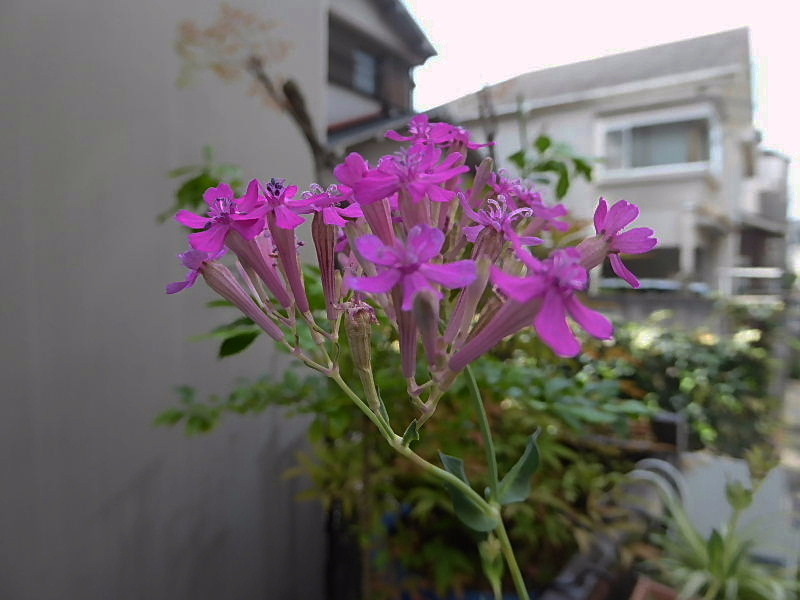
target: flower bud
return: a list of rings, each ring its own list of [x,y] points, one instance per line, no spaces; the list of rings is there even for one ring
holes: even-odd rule
[[[336,232],[336,226],[325,224],[322,212],[316,212],[312,222],[312,236],[318,261],[327,310],[328,319],[332,321],[336,319],[335,305],[338,301],[335,258]]]
[[[211,288],[221,296],[235,305],[247,316],[251,319],[276,341],[281,341],[285,339],[285,335],[280,329],[256,304],[239,283],[227,267],[217,262],[212,261],[203,264],[201,268],[201,274]]]
[[[373,307],[363,302],[356,301],[344,304],[345,317],[344,323],[350,345],[353,362],[356,369],[371,371],[371,337],[372,327],[377,321]]]
[[[429,290],[425,290],[417,294],[413,307],[413,313],[420,331],[424,347],[432,366],[436,366],[440,361],[442,353],[442,338],[439,332],[439,299],[433,291]]]

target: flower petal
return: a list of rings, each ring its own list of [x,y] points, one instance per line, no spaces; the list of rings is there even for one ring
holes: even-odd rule
[[[203,197],[206,203],[211,206],[219,199],[233,200],[235,195],[233,188],[228,183],[222,182],[216,187],[209,188],[204,192]]]
[[[352,185],[356,201],[363,205],[370,204],[382,200],[398,190],[399,186],[399,181],[397,177],[393,175],[386,175],[373,171]]]
[[[604,228],[607,235],[615,234],[636,219],[640,215],[640,210],[638,206],[624,200],[620,200],[610,207]]]
[[[417,294],[426,290],[430,290],[439,299],[443,298],[441,292],[432,287],[429,281],[418,271],[403,277],[403,295],[402,310],[409,311],[413,309],[414,300]]]
[[[477,238],[480,233],[485,227],[485,225],[480,224],[478,225],[470,226],[461,228],[466,238],[470,242],[476,242]]]
[[[419,262],[426,262],[439,255],[443,246],[445,240],[445,236],[443,232],[437,228],[426,225],[416,225],[409,231],[407,241],[407,247],[409,251],[415,255]]]
[[[231,227],[242,235],[245,239],[250,240],[255,238],[263,232],[265,228],[265,221],[263,217],[257,218],[238,218],[232,221]]]
[[[575,295],[571,295],[564,300],[569,315],[590,334],[600,339],[610,339],[613,337],[614,329],[612,322],[603,314],[587,307],[581,303]]]
[[[346,279],[347,285],[353,290],[371,293],[386,293],[396,286],[401,277],[401,273],[395,269],[388,269],[377,275],[370,277],[355,277],[351,276]]]
[[[332,207],[326,207],[321,210],[324,224],[329,225],[343,226],[347,225],[347,221],[341,217],[339,213],[336,208]]]
[[[650,228],[635,228],[619,234],[615,236],[611,244],[611,248],[625,254],[639,254],[647,252],[655,247],[658,243],[657,238],[653,237],[655,232]]]
[[[581,347],[579,341],[568,325],[566,318],[566,310],[563,299],[556,289],[552,288],[546,292],[543,304],[534,321],[535,327],[543,341],[549,345],[560,357],[572,357],[580,353]]]
[[[211,254],[215,254],[219,252],[223,249],[225,240],[230,229],[227,225],[216,223],[206,230],[201,232],[190,234],[189,239],[190,245],[197,250],[202,250]]]
[[[640,288],[640,283],[638,279],[631,271],[629,271],[618,254],[610,254],[609,258],[613,271],[621,278],[631,285],[634,288]]]
[[[365,235],[356,240],[356,247],[363,257],[374,263],[385,266],[392,266],[398,264],[400,258],[395,249],[384,244],[378,236],[374,235]]]
[[[166,294],[173,294],[177,293],[194,285],[198,276],[198,271],[192,269],[187,276],[186,280],[172,283],[168,284],[166,288]]]
[[[295,229],[304,223],[306,220],[302,217],[296,214],[286,207],[284,206],[277,206],[274,210],[276,218],[276,223],[279,228],[287,230],[291,230]]]
[[[418,271],[428,279],[436,282],[450,289],[464,287],[474,282],[477,277],[477,266],[474,260],[463,260],[452,263],[446,264],[421,264]]]
[[[546,282],[545,278],[538,276],[521,277],[508,274],[498,267],[493,266],[491,272],[491,279],[494,285],[498,287],[505,295],[519,302],[524,303],[531,300],[537,296],[542,295],[546,287]]]
[[[175,220],[188,227],[194,229],[203,229],[211,222],[210,218],[201,216],[187,210],[180,210],[175,216]]]
[[[596,232],[599,234],[605,227],[608,211],[608,203],[602,196],[599,200],[598,205],[595,211],[594,218],[594,224]]]

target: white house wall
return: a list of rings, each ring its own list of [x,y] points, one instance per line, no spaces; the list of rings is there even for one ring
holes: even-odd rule
[[[285,363],[265,340],[245,356],[218,361],[214,342],[188,340],[234,316],[203,307],[213,296],[200,285],[173,298],[164,295],[164,285],[186,275],[174,256],[186,248],[185,236],[175,223],[156,225],[155,216],[170,206],[176,183],[165,176],[169,169],[199,161],[203,144],[213,144],[220,160],[242,164],[248,176],[283,176],[305,186],[313,167],[294,124],[246,93],[246,84],[225,84],[206,72],[189,91],[175,87],[180,62],[173,49],[178,21],[192,17],[204,26],[217,16],[218,2],[190,0],[131,2],[127,0],[4,0],[0,22],[0,44],[4,89],[0,97],[2,212],[0,222],[3,304],[0,314],[0,377],[4,415],[0,421],[0,540],[0,597],[12,600],[152,600],[244,598],[322,599],[323,546],[321,511],[313,504],[298,504],[293,497],[305,483],[280,477],[305,439],[303,422],[271,412],[257,417],[231,418],[212,435],[189,439],[178,429],[154,428],[154,416],[177,402],[174,386],[191,383],[205,394],[229,390],[236,377],[254,378]],[[280,21],[279,34],[294,40],[295,47],[279,70],[298,79],[317,122],[323,127],[327,19],[321,2],[264,3],[252,0],[235,3]]]
[[[379,114],[382,108],[380,102],[333,83],[329,83],[327,87],[327,124],[332,125]]]

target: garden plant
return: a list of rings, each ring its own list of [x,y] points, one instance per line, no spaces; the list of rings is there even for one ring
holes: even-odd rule
[[[192,286],[199,277],[254,324],[305,365],[328,378],[368,418],[387,446],[449,492],[456,515],[471,529],[489,534],[505,563],[519,598],[529,598],[503,519],[503,508],[528,499],[540,458],[536,431],[529,432],[523,453],[501,472],[484,401],[470,366],[509,336],[530,329],[560,357],[575,357],[582,349],[569,318],[594,337],[607,340],[614,334],[611,320],[583,303],[580,296],[589,286],[589,270],[609,259],[615,272],[635,287],[639,283],[619,255],[647,252],[658,243],[650,228],[628,228],[640,211],[624,199],[612,204],[601,198],[594,215],[595,234],[570,247],[553,247],[551,232],[569,228],[564,205],[549,206],[535,190],[494,170],[488,158],[473,171],[464,164],[466,151],[479,147],[462,128],[445,123],[432,123],[422,114],[411,121],[407,135],[389,131],[386,136],[405,145],[373,166],[358,154],[351,154],[333,171],[340,182],[325,189],[316,185],[304,193],[280,179],[252,180],[241,197],[225,182],[204,192],[208,210],[204,216],[181,209],[175,219],[195,231],[188,236],[191,249],[180,256],[188,276],[166,288],[172,294]],[[469,391],[485,450],[488,487],[478,491],[469,481],[463,458],[440,451],[441,467],[414,450],[416,442],[434,428],[438,405],[460,377]],[[376,384],[373,331],[381,322],[389,327],[400,358],[396,365],[405,389],[390,396]],[[309,219],[324,304],[312,305],[298,250],[297,229]],[[400,423],[398,404],[414,409],[412,419]],[[500,594],[499,574],[491,576],[493,589]],[[355,377],[344,379],[346,361]]]

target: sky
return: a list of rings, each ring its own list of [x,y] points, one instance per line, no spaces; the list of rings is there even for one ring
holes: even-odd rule
[[[800,218],[800,196],[797,191],[800,180],[800,33],[797,26],[800,6],[790,1],[764,0],[757,2],[705,0],[673,0],[658,2],[611,0],[597,2],[549,0],[403,0],[439,54],[415,70],[415,105],[418,110],[426,110],[491,84],[531,71],[746,26],[750,28],[750,36],[754,92],[754,124],[763,134],[763,146],[780,152],[792,158],[790,178],[791,214]]]

